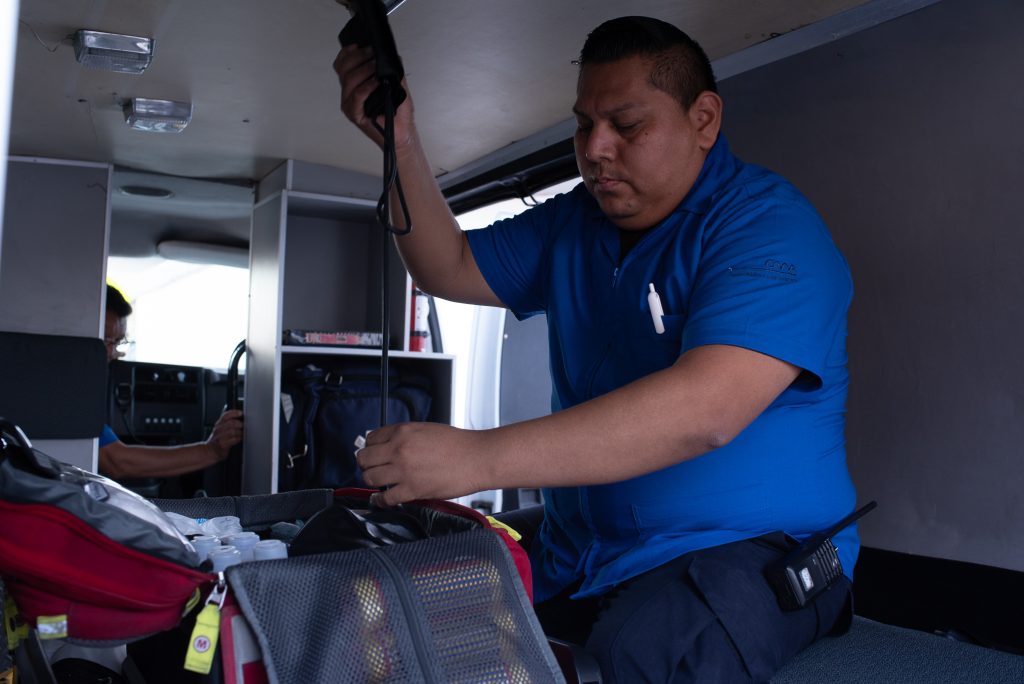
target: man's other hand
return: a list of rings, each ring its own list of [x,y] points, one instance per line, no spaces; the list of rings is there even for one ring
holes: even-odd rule
[[[219,460],[226,459],[232,447],[240,443],[243,437],[243,412],[239,410],[226,410],[218,419],[209,438],[205,442],[216,454]]]

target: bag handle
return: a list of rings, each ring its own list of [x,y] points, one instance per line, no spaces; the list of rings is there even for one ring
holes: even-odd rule
[[[59,478],[61,470],[59,464],[53,459],[35,450],[32,446],[31,442],[19,426],[6,418],[0,417],[0,462],[9,457],[17,467],[51,479]]]

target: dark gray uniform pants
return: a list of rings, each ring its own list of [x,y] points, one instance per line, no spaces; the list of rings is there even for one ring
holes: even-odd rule
[[[534,607],[547,635],[582,645],[600,662],[604,682],[636,683],[643,682],[765,682],[796,653],[830,631],[845,631],[852,616],[852,585],[846,578],[840,579],[810,605],[798,611],[782,611],[762,572],[765,566],[791,548],[793,541],[780,532],[689,553],[619,585],[616,589],[600,597],[578,600],[569,599],[575,587]],[[501,518],[516,529],[529,533],[535,529],[521,517],[504,514]]]

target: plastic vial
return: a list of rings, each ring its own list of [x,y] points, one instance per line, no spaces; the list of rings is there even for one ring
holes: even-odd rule
[[[209,535],[201,535],[193,538],[191,542],[196,551],[199,556],[200,562],[205,561],[212,550],[217,548],[221,545],[220,541],[217,537]]]
[[[285,543],[280,540],[272,539],[260,541],[253,547],[254,559],[258,561],[263,560],[280,559],[287,558],[287,547]]]
[[[243,562],[248,562],[253,560],[253,548],[260,540],[259,536],[254,532],[242,532],[229,536],[223,541],[230,544],[239,550]]]
[[[213,566],[213,573],[222,572],[228,567],[238,564],[242,562],[242,556],[238,549],[230,545],[215,548],[211,551],[208,556]]]

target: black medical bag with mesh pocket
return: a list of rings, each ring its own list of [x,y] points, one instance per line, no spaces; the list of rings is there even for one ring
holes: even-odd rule
[[[272,684],[460,682],[565,682],[534,613],[524,583],[529,581],[529,569],[517,565],[520,548],[475,512],[448,502],[422,502],[393,509],[368,509],[365,490],[311,490],[273,495],[158,501],[160,508],[191,517],[238,515],[243,526],[266,536],[268,530],[299,519],[299,532],[291,541],[288,558],[238,564],[224,571],[227,596],[221,611],[220,662],[208,679],[195,679],[180,670],[181,648],[175,645],[172,666],[179,678],[165,681],[223,682],[227,684]],[[150,655],[165,648],[166,636],[146,650]],[[141,656],[145,643],[134,650]]]
[[[427,540],[361,551],[329,553],[230,567],[226,574],[247,624],[260,647],[269,682],[472,682],[563,681],[558,667],[516,581],[515,570],[496,535],[484,529]]]

